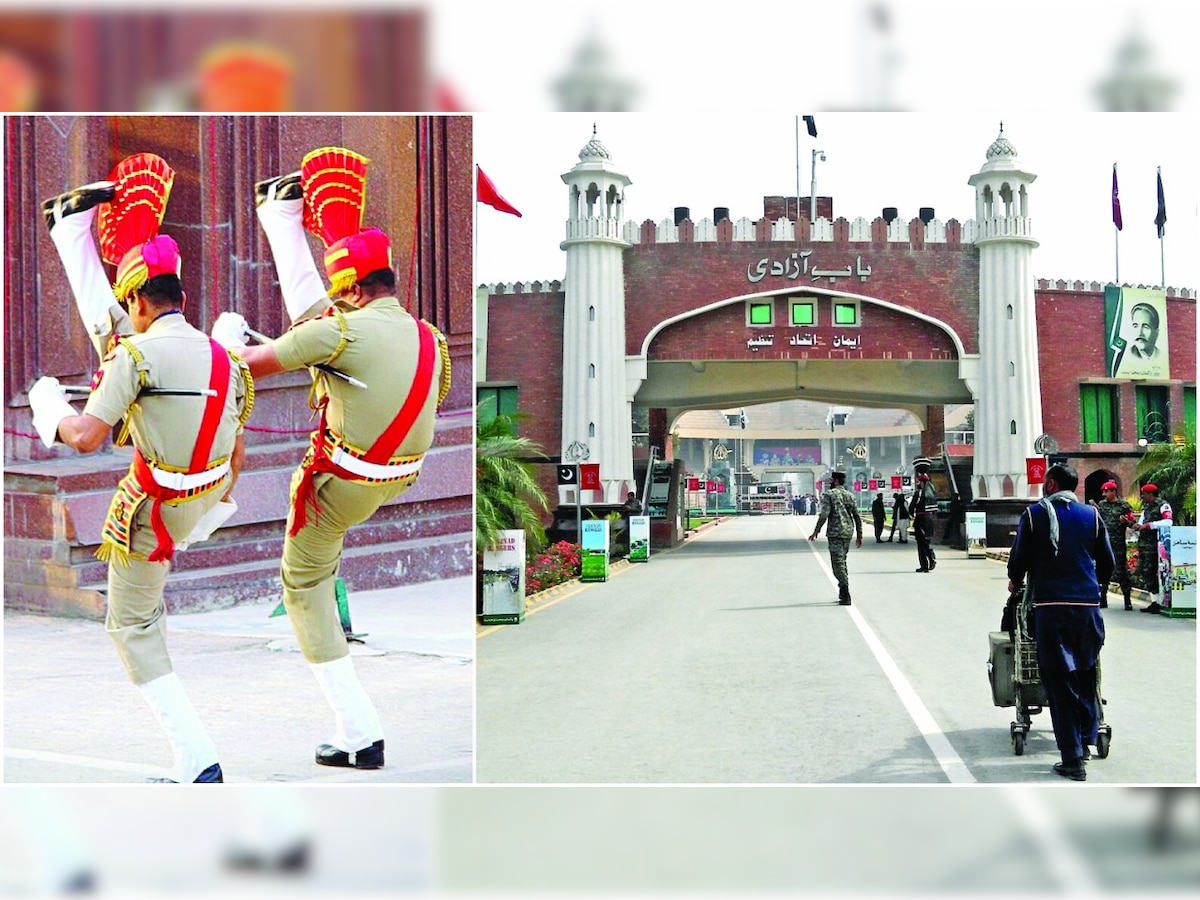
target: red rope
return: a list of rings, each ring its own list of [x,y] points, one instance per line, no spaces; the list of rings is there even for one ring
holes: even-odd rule
[[[6,427],[3,429],[5,433],[35,440],[40,440],[40,435],[28,433],[13,429],[13,428]]]
[[[244,431],[278,434],[310,434],[313,428],[297,429],[281,429],[244,425]]]
[[[220,267],[218,254],[217,225],[216,219],[217,215],[216,162],[216,119],[211,115],[208,119],[209,131],[209,158],[210,220],[209,224],[212,267],[212,322],[219,316],[219,299]]]
[[[422,181],[421,177],[422,161],[425,149],[426,121],[424,116],[417,116],[418,135],[416,159],[416,201],[414,205],[413,236],[409,261],[408,280],[406,291],[406,310],[412,315],[412,299],[420,221],[420,213],[422,201]]]

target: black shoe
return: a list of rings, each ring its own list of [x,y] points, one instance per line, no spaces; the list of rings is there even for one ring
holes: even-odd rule
[[[1063,763],[1058,763],[1054,765],[1053,770],[1057,775],[1077,781],[1086,781],[1086,769],[1081,761],[1072,766],[1069,766]]]
[[[316,764],[336,767],[366,769],[377,769],[384,766],[384,740],[380,739],[368,747],[353,753],[348,753],[328,744],[322,744],[317,747],[315,755]]]
[[[929,571],[933,571],[935,568],[937,563],[936,559],[931,558],[929,562]]]
[[[254,186],[256,205],[260,205],[270,200],[292,200],[301,199],[303,195],[299,171],[258,181]]]
[[[223,783],[223,773],[220,764],[215,763],[204,769],[195,779],[193,783]],[[171,778],[147,778],[148,783],[178,783]]]
[[[1108,607],[1108,603],[1107,599],[1101,599],[1100,603],[1099,604],[1100,608],[1106,608]]]
[[[1124,604],[1124,609],[1127,611],[1132,611],[1133,607],[1130,600],[1126,600]]]
[[[1091,753],[1089,745],[1084,745],[1082,751],[1081,759],[1086,761],[1091,759]]]
[[[269,854],[260,849],[243,846],[233,846],[225,852],[223,863],[228,869],[245,872],[272,871],[290,874],[306,872],[310,867],[311,847],[309,841],[301,840],[285,849],[273,854]]]
[[[1145,613],[1156,613],[1160,612],[1162,608],[1157,601],[1153,601],[1147,606],[1140,610]]]
[[[915,572],[920,573],[927,573],[931,570],[928,568],[920,567],[915,570]]]
[[[101,181],[79,187],[43,201],[42,208],[48,229],[52,230],[55,224],[65,216],[88,210],[101,203],[113,201],[115,194],[115,182]]]
[[[848,606],[852,605],[852,602],[849,596],[839,600],[839,605]]]

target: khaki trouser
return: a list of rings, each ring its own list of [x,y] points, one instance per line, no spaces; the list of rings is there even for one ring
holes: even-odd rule
[[[295,537],[285,536],[281,567],[284,603],[295,634],[307,661],[313,663],[331,662],[348,655],[349,650],[336,608],[335,586],[346,532],[352,527],[370,518],[379,507],[404,493],[416,481],[415,477],[384,484],[363,484],[347,481],[329,473],[315,475],[313,486],[320,511],[317,515],[310,506],[306,513],[306,524]],[[292,478],[292,496],[303,469],[297,469]],[[288,527],[290,531],[292,513],[288,512]]]
[[[166,645],[164,587],[170,568],[169,561],[149,562],[145,559],[155,548],[157,540],[150,522],[152,499],[142,504],[134,520],[132,532],[132,553],[142,559],[131,558],[127,566],[113,560],[108,566],[106,630],[113,640],[122,663],[134,684],[141,684],[170,673],[172,668]],[[179,541],[188,535],[199,520],[228,490],[229,475],[213,491],[174,506],[164,503],[161,507],[163,521],[175,541]]]

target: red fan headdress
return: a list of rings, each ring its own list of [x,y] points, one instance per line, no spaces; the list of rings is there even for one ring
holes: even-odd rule
[[[367,158],[345,148],[326,147],[312,151],[303,158],[301,169],[304,208],[303,219],[305,228],[320,237],[326,248],[324,263],[330,282],[329,296],[338,296],[374,270],[392,267],[391,244],[385,233],[376,228],[361,228],[365,203]]]
[[[157,234],[165,213],[175,173],[161,157],[148,153],[140,153],[122,160],[107,178],[115,184],[113,201],[100,205],[97,222],[102,258],[118,267],[113,288],[117,299],[123,301],[157,274],[180,274],[181,262],[177,245],[169,236]]]

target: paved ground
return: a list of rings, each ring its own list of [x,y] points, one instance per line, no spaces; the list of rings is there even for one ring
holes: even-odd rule
[[[378,771],[348,771],[315,766],[312,749],[333,734],[333,716],[296,644],[286,616],[269,617],[277,602],[169,617],[169,646],[175,668],[218,748],[226,779],[231,782],[375,783],[405,782],[470,783],[473,773],[474,579],[469,577],[350,595],[353,631],[365,634],[364,644],[351,644],[357,673],[378,709],[385,728],[387,765]],[[165,773],[171,762],[169,746],[136,688],[128,681],[101,622],[7,614],[4,619],[4,778],[6,782],[77,783],[136,782]]]
[[[915,545],[867,543],[849,556],[854,606],[838,607],[824,539],[808,543],[813,517],[765,516],[730,520],[675,549],[615,572],[607,583],[571,586],[533,607],[523,624],[478,630],[477,777],[481,783],[768,784],[1054,783],[1051,767],[1058,759],[1047,710],[1036,714],[1023,755],[1016,756],[1008,736],[1014,710],[994,706],[986,674],[989,632],[998,630],[1007,590],[1004,565],[941,547],[936,571],[918,575]],[[1196,775],[1196,621],[1125,612],[1118,603],[1104,612],[1108,636],[1102,659],[1106,720],[1114,732],[1110,756],[1089,765],[1089,782],[1116,784],[1195,784]]]

